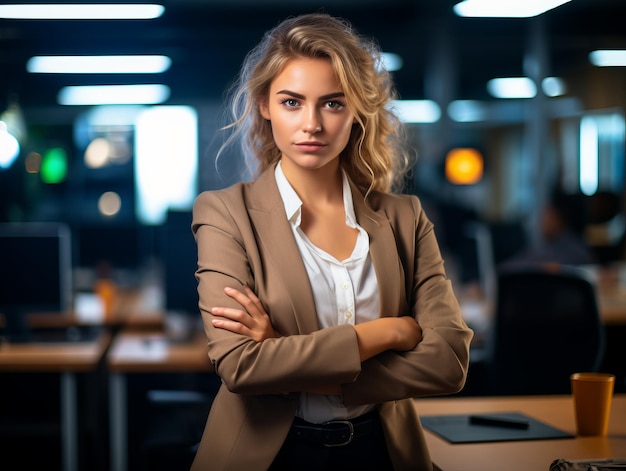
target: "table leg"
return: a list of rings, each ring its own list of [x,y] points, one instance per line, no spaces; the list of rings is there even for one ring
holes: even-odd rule
[[[112,471],[126,471],[128,466],[127,447],[127,420],[126,387],[126,380],[124,374],[120,373],[115,373],[110,376],[109,406],[110,420],[110,436],[111,458],[110,466]]]
[[[74,373],[68,372],[64,372],[61,376],[60,381],[61,403],[61,431],[62,451],[63,471],[78,471],[78,444],[77,440],[78,436],[77,423],[77,406],[76,379]]]

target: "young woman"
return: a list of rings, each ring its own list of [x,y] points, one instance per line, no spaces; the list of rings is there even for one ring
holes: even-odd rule
[[[243,136],[247,151],[257,158],[261,172],[256,180],[201,194],[196,201],[192,228],[198,244],[198,293],[208,341],[209,357],[223,383],[213,403],[192,470],[428,470],[432,468],[419,420],[411,398],[455,393],[463,387],[466,376],[471,332],[463,321],[430,223],[415,196],[390,193],[407,162],[399,139],[401,126],[388,108],[394,92],[387,73],[382,69],[377,48],[354,32],[348,23],[322,13],[289,18],[265,35],[261,43],[247,56],[233,98],[235,136]]]

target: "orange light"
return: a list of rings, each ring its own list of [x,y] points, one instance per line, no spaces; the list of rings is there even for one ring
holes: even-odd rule
[[[484,160],[482,155],[478,150],[471,148],[456,148],[449,151],[445,160],[445,176],[450,183],[458,185],[469,185],[474,184],[482,179],[484,168]]]

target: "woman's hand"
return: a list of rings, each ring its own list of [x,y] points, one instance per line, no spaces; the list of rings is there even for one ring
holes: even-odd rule
[[[259,299],[248,286],[244,286],[243,292],[233,288],[226,287],[224,290],[225,294],[232,298],[240,304],[243,309],[237,309],[221,307],[214,307],[211,311],[215,317],[212,321],[213,327],[224,329],[238,334],[245,335],[258,342],[261,342],[268,338],[275,338],[280,336],[274,329],[271,323],[269,316],[265,311]]]

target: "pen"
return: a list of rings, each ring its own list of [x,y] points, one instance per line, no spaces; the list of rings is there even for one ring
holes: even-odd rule
[[[506,418],[490,416],[472,415],[469,418],[471,424],[478,425],[496,426],[497,427],[520,429],[525,429],[529,428],[529,422],[524,420]]]

